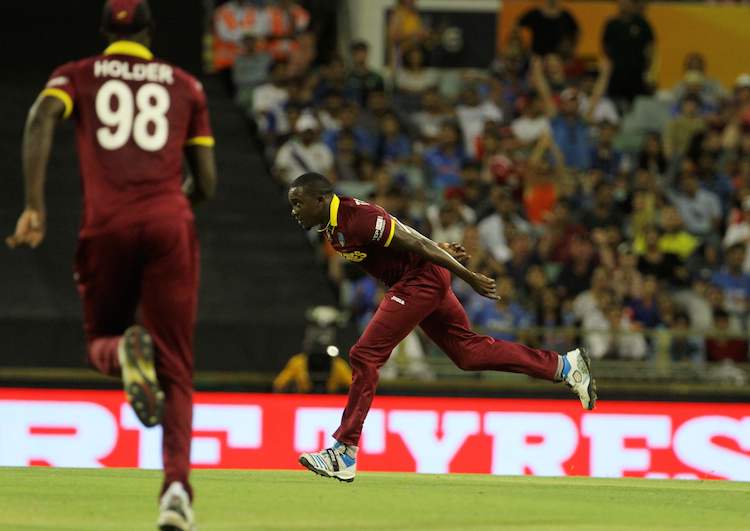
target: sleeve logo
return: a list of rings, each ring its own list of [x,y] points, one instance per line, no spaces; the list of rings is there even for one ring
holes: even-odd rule
[[[383,216],[378,216],[376,222],[375,226],[375,230],[372,239],[374,241],[379,241],[384,234],[385,224],[385,220]]]

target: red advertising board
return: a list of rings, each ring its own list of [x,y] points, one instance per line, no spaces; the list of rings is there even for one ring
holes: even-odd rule
[[[358,470],[551,475],[571,475],[750,480],[750,404],[601,401],[595,413],[581,410],[576,400],[547,400],[377,397],[360,440]],[[161,428],[142,428],[119,391],[0,389],[0,466],[140,467],[160,468]],[[197,467],[265,469],[297,468],[297,454],[323,447],[338,424],[345,396],[196,393],[191,461]]]

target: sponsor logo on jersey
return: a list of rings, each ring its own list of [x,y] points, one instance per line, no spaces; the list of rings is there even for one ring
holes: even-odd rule
[[[353,198],[354,201],[357,206],[369,205],[369,203],[360,200],[355,198]]]
[[[405,306],[405,301],[402,299],[394,295],[390,299],[400,304]]]
[[[374,241],[379,241],[384,233],[385,225],[385,220],[383,216],[378,216],[376,222],[375,226],[375,230],[372,239]]]
[[[338,254],[348,261],[353,262],[362,262],[367,256],[367,254],[361,251],[354,251],[352,252],[338,252]]]

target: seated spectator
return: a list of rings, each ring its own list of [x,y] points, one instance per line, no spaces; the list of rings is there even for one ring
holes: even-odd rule
[[[721,204],[719,198],[713,193],[699,187],[699,181],[691,162],[684,161],[682,174],[677,178],[679,189],[667,191],[667,195],[672,203],[677,209],[688,231],[696,236],[707,238],[712,237],[718,238],[718,228],[721,221]]]
[[[476,225],[471,224],[465,226],[462,240],[460,242],[464,247],[469,257],[466,263],[466,267],[473,271],[479,272],[493,278],[504,272],[504,268],[481,244],[478,230]],[[456,279],[453,284],[453,289],[456,295],[466,308],[473,298],[475,293],[471,287],[463,281]]]
[[[217,7],[214,13],[213,52],[213,66],[216,71],[228,71],[233,65],[242,48],[242,39],[248,31],[256,31],[260,34],[262,27],[258,9],[251,0],[230,0]]]
[[[705,128],[705,120],[700,114],[701,103],[698,97],[689,95],[682,100],[680,107],[680,113],[668,123],[664,132],[663,141],[665,154],[668,160],[672,160],[685,154],[689,145],[693,135],[701,131]]]
[[[750,195],[747,195],[742,202],[742,216],[729,224],[723,239],[723,247],[728,248],[737,245],[742,245],[745,250],[745,256],[742,269],[745,274],[750,274]]]
[[[622,243],[617,248],[617,253],[616,257],[617,263],[614,270],[611,275],[612,281],[612,286],[617,300],[628,300],[640,296],[643,283],[643,277],[638,270],[638,257],[633,251],[629,243]]]
[[[750,275],[743,272],[742,268],[745,255],[745,247],[737,243],[726,250],[725,264],[720,271],[715,271],[711,278],[711,283],[721,289],[723,293],[724,308],[733,317],[741,321],[744,326],[750,304]]]
[[[368,60],[369,48],[368,44],[364,40],[359,40],[352,43],[350,48],[352,65],[347,74],[346,83],[346,95],[360,106],[365,106],[370,92],[374,90],[384,90],[383,78],[376,72],[369,68]]]
[[[326,64],[321,67],[319,71],[319,78],[314,90],[314,98],[316,103],[320,103],[328,94],[333,93],[344,94],[346,89],[347,72],[345,64],[343,60],[340,56],[336,55]]]
[[[624,220],[624,215],[620,210],[615,202],[613,192],[613,186],[606,182],[600,182],[595,189],[594,201],[591,209],[584,213],[582,220],[583,225],[589,229],[604,228],[611,226],[622,227]]]
[[[633,325],[628,316],[612,298],[609,294],[602,298],[602,306],[596,308],[584,316],[582,326],[584,335],[583,340],[589,354],[593,359],[644,359],[648,353],[648,347],[645,337],[634,329]]]
[[[748,362],[748,341],[732,329],[729,313],[722,310],[714,312],[714,318],[715,332],[706,337],[705,346],[707,360],[711,362],[721,362],[727,360],[737,363],[744,363]]]
[[[602,171],[608,179],[620,174],[624,166],[624,161],[623,154],[614,145],[614,141],[618,131],[617,125],[613,122],[599,122],[597,129],[597,136],[595,145],[592,149],[590,157],[591,162],[590,167]]]
[[[575,344],[575,338],[573,333],[567,331],[561,330],[561,327],[571,327],[574,323],[575,319],[571,312],[567,312],[562,305],[559,297],[553,288],[549,287],[543,290],[541,300],[536,308],[536,323],[542,330],[540,340],[542,348],[560,352],[569,350],[570,345]]]
[[[297,135],[287,142],[279,149],[274,166],[274,174],[281,184],[286,187],[296,178],[304,173],[315,172],[325,175],[330,175],[333,168],[333,155],[330,149],[323,143],[318,140],[319,125],[315,117],[309,114],[303,114],[297,121],[295,128]]]
[[[319,107],[317,115],[320,122],[321,126],[324,131],[338,131],[341,127],[340,116],[344,102],[343,94],[333,90],[323,96],[322,105]]]
[[[703,338],[699,335],[692,333],[690,320],[687,313],[683,312],[676,312],[671,331],[672,335],[670,345],[670,357],[674,362],[687,361],[698,364],[704,361],[705,355],[705,346]]]
[[[679,212],[674,206],[664,206],[661,211],[660,225],[663,232],[659,240],[659,246],[660,250],[666,253],[671,253],[676,255],[683,261],[687,260],[695,251],[699,245],[700,241],[694,236],[685,230],[683,222]]]
[[[450,188],[445,190],[445,202],[440,206],[433,204],[428,206],[426,210],[426,216],[430,229],[432,240],[439,242],[459,242],[463,240],[465,227],[475,224],[476,218],[472,209],[463,203],[463,196],[460,188]]]
[[[247,114],[251,113],[253,91],[258,86],[266,82],[269,68],[272,58],[267,52],[259,49],[258,45],[259,41],[257,30],[248,30],[242,40],[242,48],[235,60],[232,70],[232,77],[236,92],[236,99],[239,105],[245,109]]]
[[[574,298],[588,289],[596,266],[595,259],[596,259],[595,250],[589,238],[583,234],[574,234],[570,240],[570,251],[556,282],[558,292],[562,298]]]
[[[675,85],[672,90],[672,97],[674,101],[679,102],[683,100],[686,95],[692,94],[698,97],[709,105],[716,106],[721,99],[725,97],[726,91],[718,80],[712,79],[706,77],[706,63],[705,58],[701,53],[695,52],[691,52],[684,58],[683,69],[684,75],[682,80]]]
[[[582,321],[586,315],[591,313],[597,309],[601,311],[606,304],[610,302],[612,295],[609,286],[609,273],[606,268],[601,267],[597,267],[594,271],[591,277],[591,283],[589,289],[583,291],[576,296],[573,301],[572,309],[575,316],[578,321]]]
[[[494,186],[490,195],[493,208],[493,212],[478,223],[478,228],[481,245],[490,252],[494,259],[501,263],[508,261],[512,255],[506,239],[506,230],[512,230],[516,232],[530,233],[530,225],[518,213],[516,203],[510,195],[500,186]]]
[[[357,154],[372,159],[374,158],[377,150],[377,137],[373,138],[365,127],[359,123],[359,119],[360,112],[356,104],[352,103],[345,103],[338,114],[339,128],[326,130],[323,134],[323,140],[328,147],[333,151],[335,151],[338,140],[342,134],[346,134],[350,135],[354,138]]]
[[[481,328],[491,337],[508,341],[521,341],[527,334],[526,329],[533,326],[533,315],[528,311],[516,300],[514,282],[512,278],[507,276],[500,276],[497,280],[497,293],[500,298],[498,301],[477,297],[470,308],[469,315],[472,323]]]
[[[404,104],[407,110],[417,110],[421,96],[425,91],[438,85],[439,78],[435,70],[424,65],[424,54],[420,48],[412,48],[406,53],[403,67],[396,71],[394,82],[395,88],[400,95],[399,101]]]
[[[535,92],[531,92],[524,97],[517,100],[521,115],[512,122],[511,129],[515,137],[524,145],[532,145],[538,141],[543,135],[550,133],[550,125],[549,120],[544,111],[544,106],[541,97]]]
[[[355,183],[369,186],[371,183],[359,183],[359,169],[362,162],[362,157],[357,150],[355,136],[346,130],[338,133],[336,144],[332,151],[334,154],[334,171],[337,187],[341,186],[345,183]],[[354,193],[355,196],[362,195],[361,193]]]
[[[386,113],[394,111],[391,107],[390,103],[383,90],[371,90],[368,95],[367,105],[360,113],[358,121],[359,126],[373,139],[377,139],[379,135],[381,120]]]
[[[652,275],[645,275],[641,286],[640,293],[630,298],[627,304],[632,321],[638,323],[647,328],[654,328],[658,326],[662,323],[659,306],[657,300],[659,285],[657,278]]]
[[[661,235],[660,231],[656,227],[652,227],[646,230],[644,238],[644,250],[640,254],[638,261],[638,269],[644,276],[651,275],[655,276],[659,281],[670,282],[673,280],[673,275],[675,270],[683,265],[677,255],[670,253],[666,253],[661,250],[659,243]]]
[[[545,262],[559,264],[565,263],[568,259],[571,251],[571,243],[574,237],[585,234],[588,227],[581,225],[575,221],[571,215],[571,208],[566,200],[559,200],[553,210],[549,213],[544,222],[538,245],[538,251]]]
[[[252,95],[252,111],[260,132],[264,137],[272,137],[276,135],[286,133],[289,129],[284,108],[289,98],[289,93],[287,88],[288,82],[286,67],[286,63],[276,61],[269,66],[269,81],[256,87]]]
[[[526,217],[533,225],[541,225],[554,209],[558,199],[557,184],[565,168],[562,155],[552,139],[550,135],[543,135],[536,144],[529,158],[527,170],[523,176],[523,201]],[[549,165],[547,158],[547,153],[551,153],[554,161],[554,168]]]
[[[638,156],[638,168],[646,171],[655,176],[664,176],[667,170],[667,160],[663,147],[661,135],[657,132],[649,132],[645,135],[643,146]]]
[[[473,159],[477,159],[477,151],[476,146],[478,137],[481,135],[487,122],[501,122],[503,117],[501,111],[495,104],[490,101],[486,101],[482,102],[476,87],[470,86],[462,90],[460,101],[456,108],[456,113],[459,124],[463,133],[464,149],[467,156]]]
[[[437,141],[442,125],[447,121],[451,119],[451,115],[446,108],[446,105],[437,89],[431,88],[424,92],[421,101],[421,109],[411,115],[412,122],[422,141],[429,145],[433,144]]]
[[[541,263],[538,254],[534,248],[534,241],[530,235],[522,232],[511,233],[509,240],[509,245],[511,257],[504,265],[507,273],[513,280],[514,284],[518,286],[523,285],[526,273],[532,266]]]
[[[423,156],[426,175],[436,193],[441,194],[443,190],[449,187],[459,187],[461,183],[461,171],[464,161],[463,151],[460,144],[461,135],[457,125],[449,122],[442,125],[437,145],[426,150]]]
[[[462,182],[461,187],[463,194],[465,203],[474,210],[477,215],[478,220],[480,217],[480,210],[482,213],[489,208],[489,185],[482,179],[481,172],[481,167],[478,163],[464,163],[461,173],[461,178]]]
[[[381,163],[397,163],[405,161],[411,154],[411,142],[409,138],[402,130],[398,119],[394,113],[386,113],[381,119],[381,127],[376,155],[376,160]]]

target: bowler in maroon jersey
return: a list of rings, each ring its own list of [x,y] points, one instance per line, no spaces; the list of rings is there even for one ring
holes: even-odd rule
[[[381,303],[361,336],[349,352],[353,375],[347,403],[340,426],[333,435],[336,442],[333,447],[314,453],[302,453],[300,463],[317,474],[349,482],[355,478],[357,447],[364,422],[374,396],[380,367],[386,362],[394,348],[418,325],[462,370],[491,370],[520,373],[552,381],[564,381],[577,394],[584,408],[593,410],[596,400],[595,383],[590,371],[590,359],[581,347],[565,354],[530,347],[481,335],[471,330],[466,313],[451,289],[451,273],[464,280],[479,294],[492,299],[498,298],[494,280],[465,268],[461,263],[467,256],[462,246],[455,243],[436,243],[400,222],[379,206],[352,198],[336,196],[330,183],[323,175],[308,173],[299,177],[291,184],[288,194],[293,216],[306,231],[319,225],[336,252],[348,261],[357,263],[388,287]]]
[[[9,247],[38,246],[45,237],[44,183],[56,123],[71,117],[75,122],[83,198],[83,213],[75,262],[75,279],[83,305],[88,362],[101,373],[121,377],[129,401],[138,417],[147,427],[162,423],[164,477],[158,526],[164,530],[193,529],[189,476],[192,427],[193,334],[196,315],[199,268],[199,250],[191,204],[212,197],[216,183],[213,144],[205,94],[199,81],[179,68],[154,57],[149,49],[152,21],[146,0],[108,0],[103,10],[102,29],[111,42],[102,54],[66,64],[56,69],[30,110],[24,134],[23,151],[26,203],[13,235],[6,239]],[[191,167],[192,179],[183,183],[183,156]],[[140,307],[142,324],[135,324],[136,309]]]

